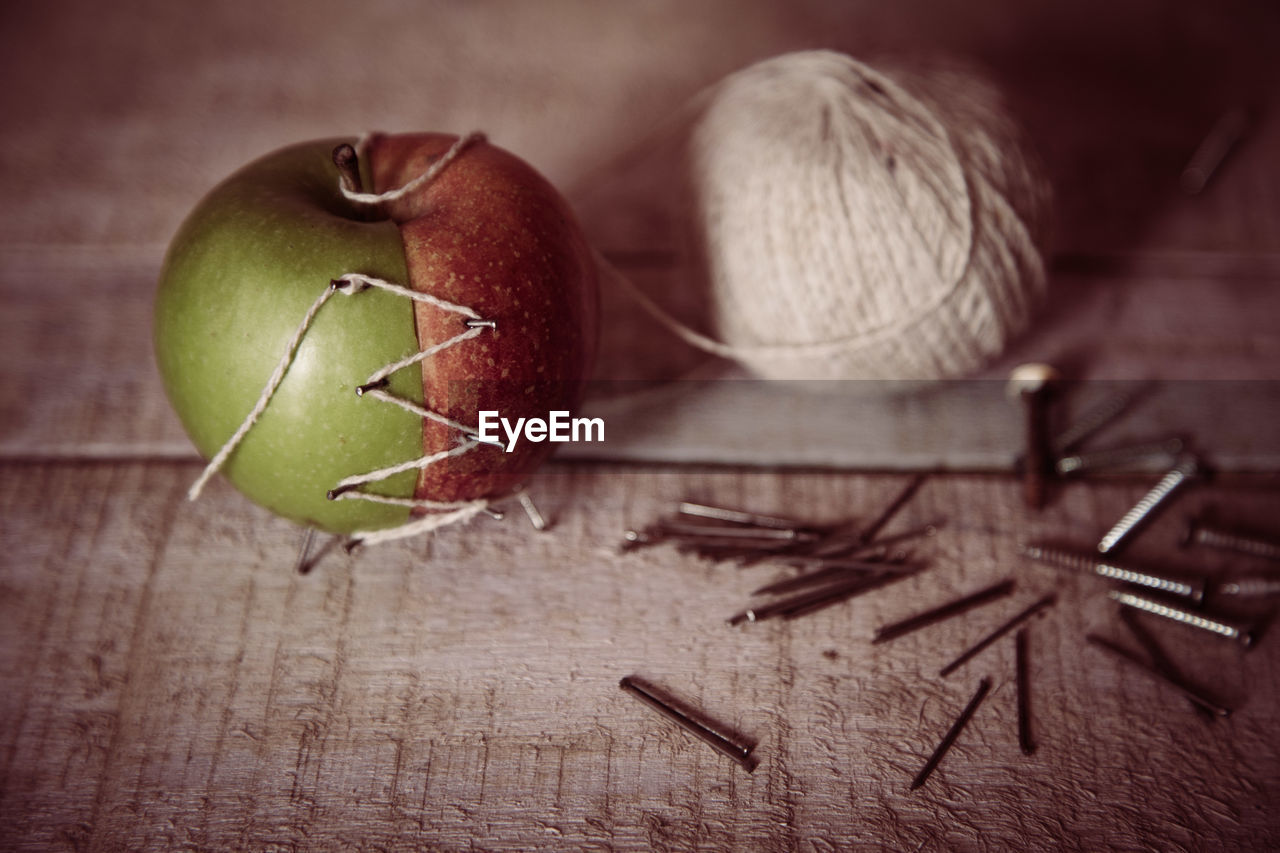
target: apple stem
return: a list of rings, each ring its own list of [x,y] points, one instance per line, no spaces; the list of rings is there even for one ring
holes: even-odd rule
[[[343,143],[333,149],[332,158],[339,171],[343,189],[354,194],[363,192],[359,168],[359,161],[357,153],[352,145]]]

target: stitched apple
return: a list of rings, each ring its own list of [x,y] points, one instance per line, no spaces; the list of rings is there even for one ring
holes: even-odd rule
[[[599,326],[594,257],[568,205],[551,184],[524,161],[478,137],[408,134],[371,136],[362,147],[358,172],[347,140],[328,140],[292,145],[248,165],[209,192],[179,228],[164,262],[155,306],[155,350],[166,392],[196,447],[246,496],[284,517],[341,534],[405,528],[416,517],[460,519],[518,488],[555,448],[551,443],[520,442],[511,452],[475,439],[477,412],[490,409],[512,419],[576,409],[592,364]]]

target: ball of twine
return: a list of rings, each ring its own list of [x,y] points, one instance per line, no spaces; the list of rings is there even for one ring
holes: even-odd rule
[[[882,72],[835,51],[807,51],[775,57],[733,74],[720,83],[690,134],[689,166],[699,253],[710,281],[710,306],[724,353],[768,378],[835,379],[939,379],[971,373],[1002,351],[1008,340],[1025,329],[1044,289],[1044,263],[1038,247],[1049,193],[992,86],[956,69]]]

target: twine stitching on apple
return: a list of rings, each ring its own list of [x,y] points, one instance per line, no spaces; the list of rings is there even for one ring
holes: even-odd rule
[[[233,435],[227,440],[188,490],[188,500],[193,501],[198,498],[210,478],[220,470],[231,454],[261,417],[295,357],[296,351],[316,315],[338,289],[330,284],[315,301],[309,309],[288,344],[285,352],[279,361],[254,406]]]
[[[478,430],[413,402],[389,393],[379,388],[390,375],[481,334],[487,326],[476,325],[457,335],[376,370],[358,390],[359,395],[394,404],[410,412],[458,431],[464,438],[455,447],[373,471],[344,478],[326,496],[332,500],[358,499],[377,503],[423,509],[447,510],[385,530],[357,531],[351,535],[358,542],[370,544],[413,536],[474,517],[489,508],[488,499],[450,502],[388,496],[358,491],[361,485],[381,481],[406,471],[420,470],[445,459],[466,454],[479,445]],[[296,356],[297,350],[319,311],[337,291],[350,296],[372,287],[478,321],[482,317],[471,308],[379,278],[359,273],[347,273],[331,281],[305,314],[253,408],[235,432],[220,449],[188,491],[188,500],[196,500],[211,477],[219,470],[263,414]],[[339,189],[352,202],[364,204],[378,204],[398,199],[434,179],[471,144],[485,140],[483,133],[474,132],[458,139],[444,154],[416,178],[401,187],[381,193],[355,193],[340,184]]]
[[[425,468],[444,459],[468,453],[480,443],[472,437],[479,431],[415,403],[375,388],[366,388],[361,395],[398,405],[417,415],[434,420],[460,432],[467,438],[454,448],[340,480],[330,493],[331,499],[359,499],[379,503],[427,509],[450,510],[386,530],[356,532],[353,537],[368,544],[411,536],[467,519],[485,510],[490,503],[484,499],[448,502],[386,496],[356,491],[359,486],[383,480],[406,471]],[[198,498],[207,482],[221,467],[259,419],[282,382],[302,340],[321,308],[337,291],[349,296],[373,287],[434,305],[444,310],[477,320],[481,317],[473,309],[408,289],[385,280],[361,274],[347,274],[332,281],[307,311],[253,408],[237,430],[213,458],[188,492],[189,501]],[[447,340],[385,366],[374,372],[362,387],[381,382],[394,373],[482,333],[486,327],[476,326]]]

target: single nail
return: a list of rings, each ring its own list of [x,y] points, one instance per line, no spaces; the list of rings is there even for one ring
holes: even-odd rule
[[[1222,594],[1243,597],[1266,597],[1280,595],[1280,579],[1272,578],[1242,578],[1219,585],[1217,591]]]
[[[716,539],[690,539],[676,540],[675,549],[680,554],[692,554],[701,558],[722,562],[734,560],[739,568],[747,567],[788,552],[793,543],[786,541],[775,541],[753,540],[745,544],[743,540],[720,538]]]
[[[777,541],[804,541],[812,538],[812,534],[795,529],[788,529],[736,526],[687,524],[679,522],[668,521],[657,524],[657,529],[665,536],[673,538],[741,540],[754,539]]]
[[[914,572],[920,568],[916,565],[899,563],[869,562],[856,562],[848,561],[838,565],[832,565],[765,585],[752,591],[751,595],[774,595],[835,581],[867,577],[868,573],[879,574],[893,572]]]
[[[678,510],[680,514],[723,521],[741,525],[788,530],[795,530],[803,527],[792,520],[729,509],[685,501],[678,504]]]
[[[1018,733],[1020,748],[1024,755],[1031,756],[1037,750],[1031,731],[1030,686],[1028,641],[1029,631],[1022,627],[1015,635],[1015,663],[1018,727]]]
[[[621,678],[619,684],[620,688],[630,693],[649,707],[706,743],[718,752],[736,762],[750,773],[757,764],[751,754],[754,745],[743,741],[733,732],[723,726],[694,713],[654,686],[635,676]]]
[[[1236,143],[1242,138],[1248,127],[1248,115],[1245,110],[1239,108],[1223,113],[1197,148],[1181,174],[1181,187],[1188,195],[1196,195],[1202,191]]]
[[[1221,550],[1227,550],[1243,554],[1274,560],[1280,560],[1280,540],[1227,529],[1202,518],[1192,518],[1188,522],[1182,541],[1183,545],[1194,544]]]
[[[1159,482],[1131,509],[1120,520],[1102,539],[1098,545],[1098,551],[1105,554],[1115,550],[1129,538],[1139,527],[1150,519],[1155,511],[1175,492],[1199,473],[1200,465],[1195,456],[1187,455],[1165,474]]]
[[[921,473],[913,477],[875,520],[866,526],[857,536],[862,545],[869,544],[883,528],[913,497],[927,478],[927,474]]]
[[[1139,467],[1145,470],[1160,465],[1166,469],[1175,463],[1184,446],[1184,442],[1179,437],[1157,442],[1150,442],[1076,454],[1059,458],[1054,466],[1058,474],[1064,476],[1081,474],[1099,470],[1130,469]]]
[[[825,607],[882,585],[882,581],[890,579],[879,576],[855,576],[824,585],[820,587],[764,604],[748,608],[729,618],[728,623],[735,626],[744,622],[756,622],[777,616],[794,616],[809,612],[809,608]],[[904,576],[895,574],[892,579]]]
[[[976,644],[964,652],[940,671],[941,677],[946,677],[970,660],[1002,636],[1036,614],[1053,605],[1057,599],[1056,593],[1049,593],[1013,617],[993,631]]]
[[[300,574],[305,574],[311,569],[311,564],[308,559],[315,536],[315,528],[308,526],[305,531],[297,556],[295,563],[295,573]]]
[[[1097,635],[1090,634],[1085,637],[1087,642],[1129,663],[1133,666],[1174,687],[1190,700],[1215,715],[1225,717],[1230,715],[1231,709],[1223,705],[1203,691],[1179,679],[1175,679],[1149,665],[1131,652],[1123,647]]]
[[[824,539],[806,551],[806,556],[827,558],[858,557],[870,552],[887,550],[888,546],[917,539],[936,536],[944,521],[937,521],[899,533],[865,542],[856,531],[851,535],[847,533],[835,534]]]
[[[355,392],[357,396],[362,397],[369,391],[382,389],[388,386],[389,382],[389,378],[383,378],[356,387]]]
[[[480,511],[495,520],[504,520],[505,514],[501,511],[488,506],[483,506]]]
[[[1010,594],[1015,586],[1013,579],[1007,579],[976,592],[919,614],[882,627],[876,630],[873,643],[887,642],[927,626],[933,625]]]
[[[1024,409],[1024,430],[1023,469],[1024,501],[1032,510],[1044,507],[1047,493],[1047,476],[1051,469],[1051,452],[1049,430],[1049,402],[1057,372],[1051,365],[1035,363],[1021,365],[1012,372],[1007,388],[1009,395],[1020,398]]]
[[[806,600],[803,595],[788,601],[780,612],[784,619],[791,620],[807,616],[831,606],[845,602],[851,598],[865,594],[910,576],[915,573],[903,573],[887,572],[861,578],[847,586],[832,589],[828,594],[817,594]]]
[[[1254,637],[1247,627],[1227,622],[1220,619],[1212,619],[1158,602],[1121,591],[1114,590],[1109,593],[1109,597],[1123,605],[1147,612],[1170,620],[1236,641],[1247,647],[1252,644]]]
[[[991,678],[983,677],[977,690],[969,702],[938,745],[924,766],[911,783],[910,789],[915,790],[923,786],[965,727],[991,688]]]
[[[1206,582],[1202,579],[1178,579],[1155,575],[1110,561],[1101,561],[1096,553],[1086,554],[1044,545],[1032,544],[1021,547],[1023,555],[1039,563],[1063,570],[1096,575],[1107,579],[1144,587],[1164,593],[1185,597],[1197,603],[1203,600]]]
[[[469,318],[464,321],[464,325],[468,328],[480,328],[482,327],[496,330],[496,321],[490,320]]]
[[[518,500],[525,511],[534,529],[540,532],[547,530],[549,526],[529,495],[527,491],[522,489],[518,494]]]
[[[1152,667],[1168,679],[1175,681],[1182,681],[1181,672],[1166,654],[1154,636],[1140,621],[1135,610],[1120,606],[1119,613],[1122,622],[1146,652]],[[1195,712],[1204,716],[1209,721],[1213,721],[1216,716],[1208,711],[1200,704],[1192,700],[1191,705]]]

